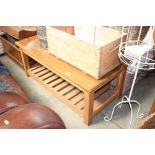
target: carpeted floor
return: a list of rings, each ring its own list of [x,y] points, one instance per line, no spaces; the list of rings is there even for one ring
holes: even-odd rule
[[[32,102],[36,102],[42,104],[44,104],[50,107],[58,113],[65,123],[67,127],[67,128],[78,129],[76,128],[89,129],[111,129],[128,128],[130,116],[130,112],[129,107],[128,105],[123,105],[121,109],[117,108],[113,118],[111,122],[105,122],[104,119],[105,116],[110,114],[113,107],[118,101],[114,101],[97,115],[96,116],[93,120],[93,121],[92,125],[88,126],[84,124],[82,119],[79,115],[74,112],[42,86],[37,82],[30,77],[28,78],[25,74],[22,68],[17,65],[16,63],[6,56],[2,56],[1,58],[0,56],[0,61],[7,66],[11,74],[17,82],[18,82],[28,95]],[[155,97],[155,76],[151,76],[142,80],[136,85],[132,98],[138,100],[141,104],[141,112],[145,114],[145,116],[147,115],[149,111]],[[134,120],[132,126],[132,128],[136,128],[137,124],[140,120],[141,119],[136,119],[137,106],[133,104]]]

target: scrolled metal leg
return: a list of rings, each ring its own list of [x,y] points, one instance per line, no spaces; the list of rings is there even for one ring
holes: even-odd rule
[[[119,108],[120,104],[122,107],[122,104],[127,103],[128,103],[130,108],[131,114],[130,118],[129,129],[131,126],[133,117],[133,113],[132,106],[130,102],[130,101],[127,96],[124,96],[122,99],[122,101],[118,103],[114,106],[111,114],[109,118],[109,116],[105,116],[104,119],[106,121],[111,121],[116,107],[118,106]]]
[[[142,113],[139,114],[140,110],[140,103],[139,102],[135,100],[131,100],[132,103],[136,103],[138,106],[137,114],[137,118],[143,118],[144,116],[144,114]]]
[[[114,106],[110,116],[105,116],[104,119],[106,121],[111,121],[113,117],[115,109],[117,108],[115,107],[119,107],[120,109],[120,104],[122,108],[122,105],[127,103],[128,104],[129,104],[131,114],[130,117],[129,128],[131,128],[133,117],[133,111],[132,104],[130,103],[134,103],[138,105],[137,116],[137,118],[141,118],[145,115],[143,113],[139,114],[140,108],[140,103],[138,101],[134,100],[130,100],[127,96],[123,96],[122,100],[120,100],[122,101],[118,103]]]
[[[128,97],[127,96],[123,96],[121,101],[124,102],[122,101],[127,101],[128,99]],[[118,107],[121,108],[122,106],[122,104],[119,104]]]
[[[127,103],[129,101],[122,101],[118,103],[114,106],[111,114],[109,118],[109,116],[105,116],[104,119],[106,121],[110,121],[112,118],[116,107],[123,104],[123,103]]]

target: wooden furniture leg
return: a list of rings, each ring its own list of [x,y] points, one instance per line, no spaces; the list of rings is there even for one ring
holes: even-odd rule
[[[94,98],[94,92],[89,92],[85,91],[84,94],[84,121],[87,125],[91,124],[93,116],[93,112]]]
[[[22,59],[23,66],[25,71],[26,75],[29,76],[28,71],[29,67],[30,69],[29,63],[28,56],[21,51],[20,51]]]
[[[150,111],[149,114],[151,114],[155,112],[155,99],[153,103]]]
[[[122,70],[120,74],[119,72],[119,74],[116,81],[116,86],[117,96],[118,100],[122,95],[122,94],[124,83],[125,78],[126,74],[126,67],[123,66],[123,70]]]

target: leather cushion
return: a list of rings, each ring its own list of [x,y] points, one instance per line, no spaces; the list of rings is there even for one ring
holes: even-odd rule
[[[33,103],[31,103],[29,104],[22,105],[0,115],[0,128],[9,129],[37,129],[35,128],[42,129],[63,129],[66,127],[61,119],[54,111],[47,107],[39,104]]]
[[[28,102],[27,100],[15,93],[11,92],[1,92],[0,95],[0,114],[4,113],[5,112],[10,110],[11,109],[24,104],[27,104]]]

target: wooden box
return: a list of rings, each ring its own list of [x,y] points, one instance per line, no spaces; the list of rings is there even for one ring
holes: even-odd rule
[[[30,36],[36,35],[36,28],[33,26],[0,26],[0,30],[7,33],[8,34],[18,40],[25,39],[23,38],[32,37]]]
[[[52,26],[52,27],[57,29],[68,33],[74,35],[74,26]]]
[[[75,36],[52,27],[46,27],[48,45],[48,49],[50,53],[63,60],[69,63],[97,79],[101,78],[102,77],[107,73],[118,66],[120,63],[118,56],[119,45],[120,43],[121,37],[119,32],[105,27],[96,27],[95,40],[97,44],[90,43],[86,41],[81,40]]]

